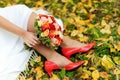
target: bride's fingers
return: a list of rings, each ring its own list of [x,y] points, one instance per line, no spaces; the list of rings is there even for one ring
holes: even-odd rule
[[[30,47],[32,47],[32,43],[31,45],[30,41],[26,42],[25,43]]]
[[[39,39],[35,36],[32,38],[37,42],[39,42]]]
[[[32,47],[32,45],[30,44],[26,44],[30,47]]]

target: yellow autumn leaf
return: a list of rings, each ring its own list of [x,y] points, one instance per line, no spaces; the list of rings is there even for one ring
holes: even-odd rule
[[[108,34],[111,34],[110,26],[108,24],[105,28],[106,31],[104,31]]]
[[[88,62],[87,60],[83,60],[85,61],[83,65],[86,66],[87,66]]]
[[[107,79],[108,79],[109,76],[110,75],[105,72],[100,72],[100,77]]]
[[[31,3],[31,0],[25,0],[25,2],[26,4]]]
[[[86,36],[84,36],[77,39],[81,42],[87,42],[89,38]]]
[[[99,31],[104,34],[104,33],[111,34],[110,25],[104,23],[105,28],[104,26],[104,28]],[[102,26],[103,26],[103,25],[102,24]]]
[[[66,3],[72,1],[70,0],[61,0],[61,1]]]
[[[33,61],[37,62],[40,62],[41,60],[41,56],[40,56],[34,59],[36,60]]]
[[[120,36],[120,26],[118,26],[117,31],[117,32]]]
[[[31,77],[26,80],[33,80],[33,77]]]
[[[74,19],[73,22],[76,26],[80,26],[81,25],[79,21],[80,21],[80,17],[78,15],[76,18],[76,16],[72,19]]]
[[[98,80],[100,76],[99,73],[99,72],[100,71],[96,70],[92,72],[92,76],[93,80]]]
[[[89,70],[93,70],[92,71],[97,69],[94,67],[89,67]]]
[[[43,72],[41,67],[36,67],[38,68],[35,68],[36,75],[36,79],[39,80],[44,74],[44,72]]]
[[[69,77],[64,76],[63,80],[69,80]]]
[[[110,27],[114,27],[115,25],[116,24],[112,21],[109,23]]]
[[[101,26],[106,26],[107,24],[105,20],[102,20],[101,22]]]
[[[88,0],[88,7],[92,7],[92,0]]]
[[[91,74],[91,72],[85,68],[83,68],[82,71],[83,71],[80,77],[84,79],[90,78],[89,77]]]
[[[83,33],[85,29],[85,27],[81,26],[78,30],[79,34],[78,35]]]
[[[114,74],[120,74],[120,69],[116,68],[115,68],[114,72],[113,70]]]
[[[114,65],[114,64],[109,56],[105,55],[104,55],[101,61],[102,66],[104,66],[105,67],[107,71],[115,66]]]
[[[78,30],[74,30],[71,32],[71,36],[76,36],[78,34]]]
[[[83,21],[86,23],[84,24],[87,24],[91,21],[88,19]]]
[[[81,6],[82,8],[83,4],[82,2],[78,2],[77,4],[80,8]]]
[[[91,50],[86,53],[89,53],[85,55],[86,57],[86,58],[90,59],[94,57],[94,50]]]
[[[87,2],[87,0],[81,0],[81,2]]]
[[[84,20],[79,20],[79,24],[81,25],[85,25],[85,24]]]
[[[80,74],[81,73],[83,72],[83,67],[80,66],[77,70]]]
[[[89,75],[87,73],[83,72],[81,76],[79,77],[85,79],[89,78]]]
[[[114,8],[113,11],[114,12],[113,15],[116,16],[117,16],[118,9],[116,8]]]
[[[116,64],[120,65],[120,57],[116,57],[118,56],[114,57],[113,56],[113,60],[114,60]]]
[[[96,16],[95,14],[90,14],[89,17],[90,21],[94,19]]]
[[[50,80],[60,80],[57,75],[52,73],[52,77],[50,77]]]
[[[115,44],[113,44],[115,49],[118,51],[120,51],[120,41],[116,42]]]
[[[101,2],[106,2],[108,0],[101,0]]]
[[[74,23],[74,19],[73,18],[69,18],[67,19],[70,23]]]
[[[101,29],[100,32],[104,34],[106,33],[106,30],[105,29]]]
[[[43,2],[41,1],[37,1],[36,4],[37,8],[38,6],[42,6],[43,4]]]
[[[110,50],[110,52],[116,52],[116,49],[111,47]]]
[[[81,10],[84,14],[88,14],[87,10],[84,8],[81,9]]]
[[[105,16],[105,20],[109,20],[113,17],[112,16],[108,14],[108,15]]]
[[[116,52],[116,50],[113,46],[112,44],[108,44],[109,48],[110,48],[110,52]]]
[[[102,42],[109,40],[106,38],[99,38],[95,40],[102,41],[104,41]]]
[[[17,80],[25,80],[25,76],[23,75],[19,75],[21,76],[18,76]]]

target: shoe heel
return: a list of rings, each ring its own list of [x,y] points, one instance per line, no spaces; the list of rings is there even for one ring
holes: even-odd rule
[[[45,70],[50,77],[53,75],[51,75],[53,71],[53,70],[60,69],[60,66],[59,66],[53,62],[49,61],[45,61],[44,68],[45,66]]]

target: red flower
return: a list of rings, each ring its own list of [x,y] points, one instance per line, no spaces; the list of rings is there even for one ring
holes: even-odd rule
[[[52,38],[56,35],[56,31],[54,30],[50,30],[49,35],[50,38]]]
[[[45,31],[46,29],[50,29],[49,23],[47,22],[45,22],[42,26],[42,31]]]
[[[52,24],[54,23],[50,23],[49,26],[50,26],[50,30],[55,30],[56,29],[54,25]]]
[[[58,31],[62,31],[61,26],[59,26]]]

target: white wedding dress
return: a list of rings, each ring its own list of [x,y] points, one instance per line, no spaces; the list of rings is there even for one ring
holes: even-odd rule
[[[24,43],[23,39],[16,35],[5,30],[0,28],[0,80],[16,80],[17,77],[20,73],[22,71],[25,69],[25,65],[26,65],[29,59],[31,54],[30,53],[30,52],[24,49],[24,44],[22,43]],[[30,14],[34,11],[30,9],[24,5],[16,5],[14,6],[7,7],[3,8],[0,8],[0,16],[2,16],[13,23],[22,28],[26,30],[27,30],[27,24]],[[39,13],[48,14],[48,12],[43,10],[39,10],[35,13]],[[63,27],[62,21],[60,19],[56,19],[61,26]]]

